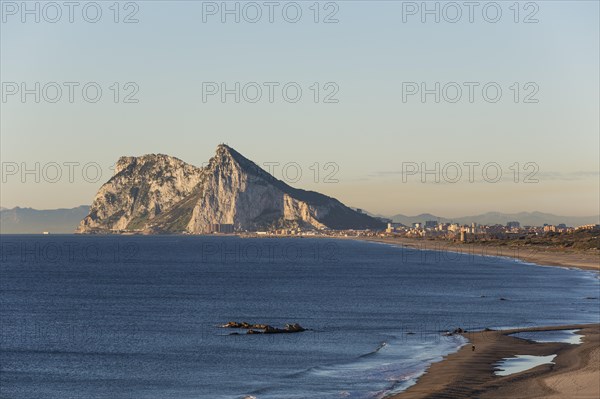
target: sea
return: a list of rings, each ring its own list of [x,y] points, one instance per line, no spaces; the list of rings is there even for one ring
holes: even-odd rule
[[[460,328],[468,331],[600,322],[600,283],[598,273],[558,267],[543,267],[492,254],[459,253],[430,248],[413,249],[400,246],[345,239],[309,238],[249,238],[218,236],[151,236],[1,235],[0,240],[0,397],[14,399],[122,398],[183,399],[285,399],[382,398],[411,387],[428,366],[467,343],[460,335],[445,333]],[[249,334],[245,331],[220,327],[230,321],[267,324],[281,328],[288,323],[299,323],[308,331],[285,334]]]

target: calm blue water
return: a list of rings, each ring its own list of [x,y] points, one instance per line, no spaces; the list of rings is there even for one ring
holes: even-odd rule
[[[380,244],[340,240],[308,239],[255,239],[173,236],[166,237],[12,236],[0,236],[0,398],[211,398],[242,398],[249,394],[259,399],[286,398],[374,398],[410,386],[429,364],[464,343],[459,337],[443,337],[440,331],[461,327],[466,329],[599,322],[599,281],[596,274],[560,268],[544,268],[501,258],[423,252]],[[233,331],[216,327],[228,321],[260,322],[280,326],[293,321],[313,330],[302,333],[281,335],[228,335]]]

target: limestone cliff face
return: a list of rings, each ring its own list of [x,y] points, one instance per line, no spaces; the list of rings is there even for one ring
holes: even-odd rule
[[[200,185],[200,195],[192,213],[191,219],[187,227],[187,231],[193,233],[204,232],[207,226],[216,223],[233,224],[236,230],[253,230],[262,229],[275,224],[283,225],[287,222],[294,222],[306,227],[322,229],[327,227],[318,221],[316,215],[325,211],[291,197],[287,191],[292,188],[274,178],[255,164],[242,156],[234,150],[225,146],[220,146],[204,172],[204,177]]]
[[[199,182],[202,170],[186,163],[176,158],[160,154],[152,154],[139,157],[121,157],[115,166],[115,172],[112,178],[100,188],[91,206],[89,215],[82,220],[78,228],[78,232],[103,232],[132,230],[144,230],[149,222],[158,215],[167,211],[174,205],[190,194]]]
[[[94,201],[90,213],[82,222],[78,231],[84,233],[136,230],[148,233],[178,233],[185,232],[194,234],[209,233],[212,224],[233,224],[236,231],[252,231],[278,227],[298,226],[311,229],[381,228],[383,224],[378,220],[352,210],[333,198],[318,193],[296,189],[275,178],[228,146],[220,144],[215,155],[204,169],[194,167],[174,158],[161,155],[149,155],[137,158],[121,158],[114,177],[101,188]]]

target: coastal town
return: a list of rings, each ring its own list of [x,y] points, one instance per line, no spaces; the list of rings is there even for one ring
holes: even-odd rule
[[[416,222],[409,226],[399,223],[395,223],[388,219],[380,219],[387,223],[387,228],[381,230],[371,229],[362,230],[304,229],[300,227],[272,229],[263,231],[249,232],[239,232],[240,235],[263,236],[318,236],[341,237],[393,237],[437,239],[458,242],[470,242],[496,240],[522,239],[547,236],[575,234],[579,232],[585,232],[595,235],[600,235],[600,224],[590,224],[573,227],[565,224],[536,226],[523,226],[517,221],[510,221],[504,225],[498,224],[488,225],[473,223],[468,225],[455,223],[442,223],[435,221]],[[220,227],[213,227],[213,233],[233,233],[233,225],[224,225]]]

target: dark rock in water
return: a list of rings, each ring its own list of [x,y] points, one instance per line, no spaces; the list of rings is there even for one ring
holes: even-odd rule
[[[241,328],[241,323],[231,321],[227,323],[220,326],[222,328]]]
[[[263,333],[264,332],[266,334],[270,334],[275,333],[282,332],[284,331],[277,328],[273,327],[269,325],[267,325],[264,329]]]
[[[413,332],[408,332],[405,334],[410,335],[415,335],[415,333]]]
[[[301,332],[306,330],[297,323],[293,323],[295,324],[286,324],[285,329],[288,332]]]
[[[452,336],[455,334],[459,334],[466,333],[467,331],[459,327],[459,328],[454,329],[452,332],[447,330],[445,331],[441,331],[443,336]]]
[[[489,331],[493,331],[495,330],[486,327],[484,330],[484,331],[489,332]]]
[[[282,329],[271,326],[267,324],[252,324],[245,322],[237,322],[232,321],[220,326],[223,328],[231,328],[248,329],[247,334],[268,334],[289,333],[293,333],[306,331],[307,330],[297,323],[290,324],[286,324],[284,328]],[[233,333],[229,335],[237,334],[238,333]]]
[[[219,327],[226,328],[233,328],[250,329],[254,328],[255,329],[264,329],[268,326],[264,324],[251,324],[247,322],[237,322],[231,321]]]
[[[305,331],[305,329],[295,322],[294,324],[286,324],[285,328],[283,329],[276,328],[269,325],[265,326],[264,331],[265,334],[289,333],[301,332]]]
[[[508,299],[502,297],[498,300],[505,301]]]
[[[586,297],[585,299],[591,300],[598,299],[597,297]]]

